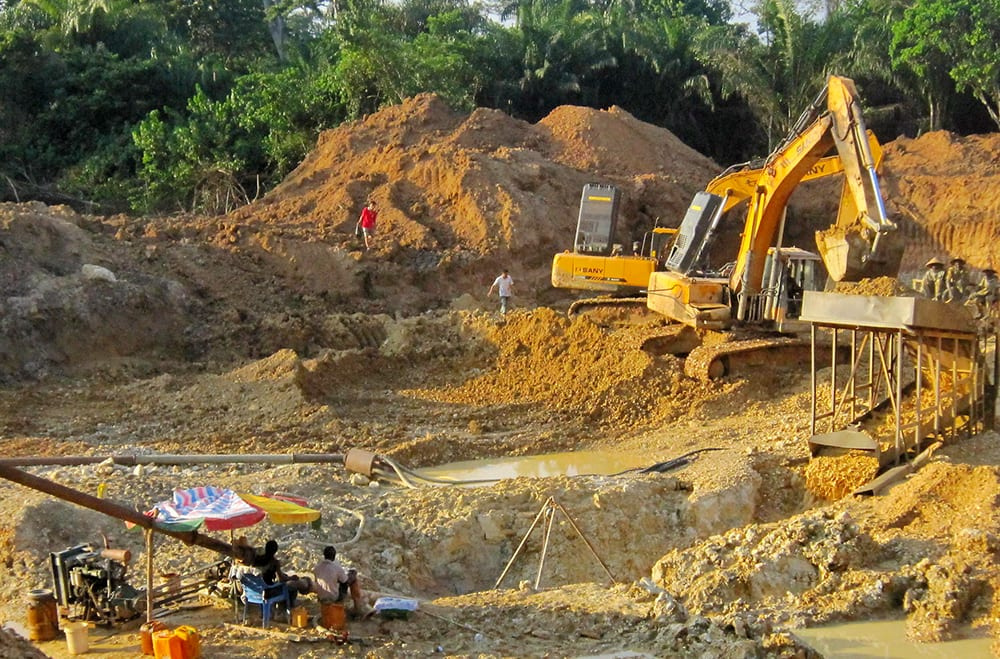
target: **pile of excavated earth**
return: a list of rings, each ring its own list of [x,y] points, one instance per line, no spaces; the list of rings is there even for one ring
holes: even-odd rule
[[[652,349],[663,322],[606,327],[563,313],[573,297],[549,286],[551,255],[570,247],[584,183],[616,184],[624,193],[619,232],[626,245],[655,225],[677,226],[691,196],[723,168],[625,111],[561,107],[533,126],[488,109],[456,114],[434,96],[422,96],[323,134],[313,152],[278,188],[230,216],[96,217],[34,203],[0,205],[0,454],[7,456],[137,456],[136,463],[31,466],[30,473],[144,511],[177,489],[209,484],[252,493],[284,492],[304,498],[324,515],[319,527],[261,524],[242,531],[254,545],[276,537],[286,569],[309,573],[325,544],[335,544],[371,594],[418,598],[421,610],[408,619],[351,619],[349,644],[337,645],[307,630],[234,624],[233,602],[207,595],[158,612],[165,624],[196,626],[207,657],[405,656],[438,653],[454,656],[816,656],[796,631],[826,623],[874,619],[903,620],[910,638],[923,642],[1000,634],[1000,514],[1000,436],[990,432],[948,443],[924,467],[879,497],[859,498],[807,489],[810,373],[799,364],[777,364],[706,383],[685,377],[682,358]],[[901,279],[863,282],[856,294],[900,295],[928,257],[962,256],[977,269],[997,264],[1000,135],[965,137],[935,133],[886,143],[883,180],[888,204],[907,245]],[[30,646],[11,632],[25,626],[26,590],[51,587],[48,554],[83,542],[131,549],[130,581],[139,588],[146,582],[144,535],[114,519],[10,482],[0,480],[0,627],[0,657],[31,656]],[[464,461],[586,450],[651,466],[699,450],[675,470],[516,478],[476,487],[407,487],[324,464],[154,465],[142,455],[342,453],[363,448],[413,469]],[[805,185],[793,197],[785,241],[810,249],[813,232],[826,226],[840,192],[828,182]],[[214,553],[157,535],[154,572],[187,573],[221,558]],[[94,656],[135,656],[139,621],[90,631]],[[380,202],[377,242],[366,252],[352,230],[367,198]],[[515,279],[514,311],[501,318],[486,291],[503,266]],[[716,264],[731,259],[742,225],[727,217],[711,257]],[[561,506],[547,542],[527,532],[551,496]],[[48,656],[67,656],[65,640],[35,643]],[[523,539],[523,551],[494,589]]]

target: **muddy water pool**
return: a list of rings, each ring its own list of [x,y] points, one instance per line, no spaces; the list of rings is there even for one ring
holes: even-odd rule
[[[895,659],[986,659],[994,656],[990,650],[991,638],[964,639],[942,643],[919,643],[908,640],[906,636],[906,622],[901,620],[857,622],[797,630],[793,633],[825,657],[841,659],[866,659],[870,658]]]
[[[452,463],[418,470],[420,474],[428,477],[466,481],[483,480],[498,480],[522,477],[539,477],[591,475],[609,475],[632,469],[647,467],[657,462],[657,458],[652,458],[647,454],[610,452],[604,451],[580,451],[505,458],[478,460]]]

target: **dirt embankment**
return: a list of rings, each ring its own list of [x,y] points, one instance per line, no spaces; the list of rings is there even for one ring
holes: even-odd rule
[[[305,570],[323,543],[336,542],[374,590],[422,596],[430,609],[483,632],[484,642],[451,622],[430,618],[408,627],[376,622],[357,628],[377,657],[444,650],[459,655],[643,652],[656,656],[700,656],[723,648],[733,656],[809,656],[775,628],[871,616],[908,615],[913,637],[940,640],[994,626],[999,525],[990,504],[1000,493],[994,435],[947,447],[940,459],[880,500],[851,500],[820,507],[804,493],[809,375],[777,363],[743,379],[706,384],[684,378],[678,359],[646,347],[657,327],[602,328],[534,305],[563,299],[548,286],[549,258],[569,245],[583,183],[614,183],[625,191],[620,237],[625,242],[654,224],[677,225],[690,197],[720,169],[664,131],[641,123],[620,109],[560,108],[534,126],[489,110],[459,115],[424,95],[323,135],[314,152],[280,187],[228,217],[94,218],[36,204],[0,206],[0,452],[6,455],[130,452],[338,452],[361,446],[416,467],[459,460],[586,448],[638,452],[655,462],[709,447],[681,472],[612,478],[518,480],[476,490],[397,490],[316,467],[57,467],[36,471],[89,492],[104,483],[110,498],[141,507],[166,498],[172,488],[217,483],[249,491],[284,490],[305,496],[325,513],[325,531],[255,529],[255,541],[280,534],[288,563]],[[961,255],[980,268],[988,263],[996,222],[995,141],[935,134],[886,145],[886,199],[913,243],[909,254]],[[0,589],[8,617],[23,615],[23,583],[45,583],[45,553],[95,538],[78,535],[101,530],[118,545],[136,541],[116,523],[0,485],[0,561],[10,573]],[[555,525],[543,590],[531,589],[541,555],[535,544],[510,575],[510,590],[487,591],[550,494],[566,506],[622,585],[603,586],[570,524]],[[795,197],[785,242],[811,248],[812,231],[828,223],[838,192],[809,186]],[[302,649],[271,640],[252,642],[221,624],[232,616],[227,604],[205,639],[231,656],[299,656]],[[501,265],[510,265],[516,282],[515,312],[499,320],[484,292]],[[371,195],[382,205],[377,246],[363,254],[351,231],[362,202]],[[192,568],[206,557],[172,545],[160,554],[158,570]],[[739,234],[742,218],[727,219],[720,256]],[[892,294],[902,290],[889,280],[869,284]],[[948,205],[934,202],[933,190],[950,195]]]
[[[619,107],[604,111],[566,106],[533,125],[487,110],[456,114],[434,96],[421,96],[323,134],[311,154],[283,183],[260,200],[226,217],[86,218],[63,208],[9,204],[0,207],[0,268],[5,294],[0,300],[4,330],[0,344],[0,378],[40,377],[48,373],[112,367],[150,372],[164,359],[190,363],[264,357],[286,347],[308,357],[327,347],[328,333],[315,321],[332,313],[381,313],[409,315],[437,308],[493,308],[484,293],[501,266],[510,266],[515,280],[515,305],[562,302],[573,295],[549,286],[551,255],[570,247],[582,185],[590,182],[613,183],[624,191],[618,239],[627,244],[656,224],[677,226],[692,195],[722,168],[679,142],[670,132],[640,122]],[[901,223],[898,238],[907,241],[903,270],[914,271],[930,254],[963,256],[976,268],[991,264],[998,212],[995,136],[961,138],[935,132],[915,140],[900,139],[885,146],[884,184],[889,213]],[[785,243],[813,249],[813,232],[831,223],[839,195],[835,181],[821,181],[802,186],[792,198]],[[380,201],[379,237],[373,252],[362,253],[352,230],[363,201],[370,196]],[[744,219],[739,211],[724,220],[711,260],[717,265],[733,259]]]

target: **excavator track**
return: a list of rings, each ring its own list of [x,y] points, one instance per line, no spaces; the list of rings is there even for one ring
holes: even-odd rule
[[[646,297],[597,297],[578,300],[572,303],[567,313],[570,318],[574,318],[584,316],[589,318],[598,325],[607,326],[615,326],[635,324],[642,324],[654,321],[662,322],[662,316],[648,309],[646,305]]]
[[[791,364],[806,362],[811,358],[811,348],[808,341],[789,337],[738,340],[699,346],[691,351],[685,361],[684,370],[689,377],[707,381],[729,375],[739,375],[752,368],[774,363]]]

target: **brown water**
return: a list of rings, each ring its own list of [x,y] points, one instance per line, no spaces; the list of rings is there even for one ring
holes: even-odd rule
[[[646,467],[657,463],[661,458],[644,454],[598,451],[581,451],[508,458],[501,458],[452,463],[418,470],[420,474],[431,477],[459,480],[497,480],[521,477],[548,477],[564,475],[571,476],[588,474],[601,475],[610,475],[630,469]]]
[[[877,657],[884,659],[984,659],[993,657],[990,647],[992,641],[988,638],[965,639],[941,643],[917,643],[906,639],[906,621],[868,621],[797,630],[793,633],[825,657],[841,659],[868,659]]]

